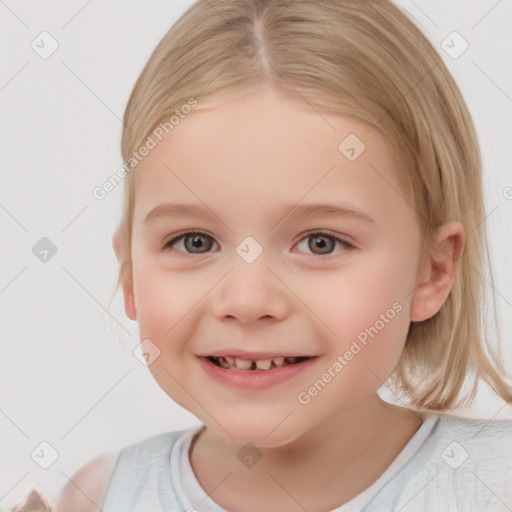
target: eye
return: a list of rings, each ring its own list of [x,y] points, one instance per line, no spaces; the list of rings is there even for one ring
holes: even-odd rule
[[[296,246],[306,243],[308,249],[312,251],[313,255],[318,256],[328,255],[332,253],[337,244],[338,244],[345,248],[340,252],[345,252],[355,248],[353,245],[333,235],[322,232],[313,232],[308,234],[303,238],[300,241]]]
[[[179,252],[183,252],[191,254],[201,254],[209,251],[210,250],[214,242],[211,236],[201,232],[190,231],[190,232],[181,233],[174,237],[163,245],[162,249],[166,249],[174,247],[179,242],[179,246],[184,249],[178,248]]]
[[[211,236],[205,233],[196,231],[190,231],[178,234],[168,241],[164,243],[162,249],[165,250],[173,248],[181,252],[188,254],[201,254],[209,252],[214,244],[216,243]],[[314,256],[320,256],[332,254],[337,245],[343,247],[343,250],[337,252],[345,252],[349,250],[354,249],[353,245],[333,235],[323,232],[311,232],[301,239],[297,245],[300,249],[301,244],[306,243],[308,249],[311,250]]]

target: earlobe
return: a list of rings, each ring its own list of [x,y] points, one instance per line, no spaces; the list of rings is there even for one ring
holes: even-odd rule
[[[441,226],[437,231],[435,236],[436,240],[433,245],[419,270],[419,281],[414,292],[410,310],[410,320],[416,322],[423,321],[435,315],[441,308],[445,302],[451,290],[464,249],[465,238],[463,225],[459,222],[451,222]]]
[[[123,290],[124,306],[125,312],[128,318],[135,321],[137,316],[136,313],[133,290],[133,286],[131,280],[132,279],[123,279]]]

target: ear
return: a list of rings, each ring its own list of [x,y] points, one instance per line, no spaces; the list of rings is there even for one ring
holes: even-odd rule
[[[112,246],[118,262],[123,270],[122,287],[123,291],[124,305],[125,312],[128,318],[135,321],[136,319],[136,311],[134,297],[132,275],[127,275],[126,266],[127,257],[125,253],[125,246],[121,232],[121,227],[118,227],[112,236]]]
[[[421,265],[418,270],[418,279],[411,304],[410,315],[410,321],[419,322],[432,317],[439,311],[445,302],[451,290],[464,249],[465,237],[463,225],[459,222],[451,222],[441,226],[435,233],[433,245],[428,254],[423,256]]]

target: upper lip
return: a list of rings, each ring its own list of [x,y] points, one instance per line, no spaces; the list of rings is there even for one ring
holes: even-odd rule
[[[214,350],[210,352],[202,354],[198,354],[199,357],[210,357],[208,356],[221,357],[230,356],[236,358],[252,360],[257,360],[270,359],[280,357],[315,357],[314,355],[308,354],[300,354],[293,352],[281,352],[277,353],[254,351],[245,351],[237,349],[220,349],[218,350]]]

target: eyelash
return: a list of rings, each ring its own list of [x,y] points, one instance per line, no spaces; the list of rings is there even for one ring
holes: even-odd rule
[[[296,245],[301,242],[315,235],[320,235],[340,243],[344,248],[343,253],[355,249],[355,246],[340,238],[323,231],[312,231],[307,233],[298,241]],[[198,231],[185,231],[178,234],[163,244],[161,248],[164,251],[171,250],[172,246],[178,241],[184,238],[188,235],[198,235],[213,239],[211,236],[206,233]],[[320,254],[309,254],[314,258],[324,258],[333,256],[337,253],[328,253],[324,255]],[[195,254],[182,251],[176,251],[188,255],[192,255]],[[210,251],[203,253],[196,253],[197,255],[206,254]]]

